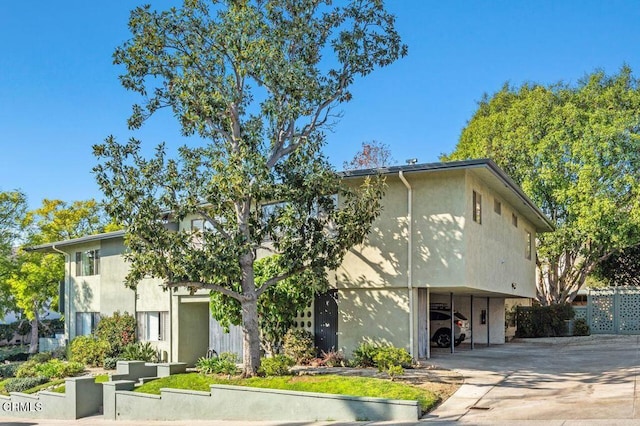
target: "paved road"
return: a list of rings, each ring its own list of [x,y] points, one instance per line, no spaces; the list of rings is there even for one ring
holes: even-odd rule
[[[575,338],[531,339],[472,350],[462,349],[451,355],[446,351],[434,350],[430,362],[437,366],[458,371],[465,377],[465,384],[448,400],[418,423],[401,423],[405,425],[451,424],[456,425],[504,425],[521,424],[533,426],[626,425],[640,425],[640,336],[600,336]],[[56,420],[22,420],[0,421],[0,426],[60,426],[68,424],[118,426],[245,426],[396,425],[391,422],[323,422],[319,423],[305,422],[116,422],[94,417],[73,422]]]

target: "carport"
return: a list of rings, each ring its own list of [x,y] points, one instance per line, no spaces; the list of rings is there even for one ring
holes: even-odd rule
[[[500,344],[505,342],[505,332],[504,328],[505,316],[505,295],[496,293],[472,291],[468,289],[454,288],[444,293],[440,287],[436,292],[429,288],[418,288],[418,358],[431,358],[431,339],[437,330],[431,328],[431,310],[448,311],[450,324],[447,331],[451,333],[449,349],[451,353],[455,353],[455,318],[454,313],[458,312],[465,316],[468,320],[470,335],[466,337],[462,344],[468,345],[472,351],[477,343],[488,346],[492,344]]]

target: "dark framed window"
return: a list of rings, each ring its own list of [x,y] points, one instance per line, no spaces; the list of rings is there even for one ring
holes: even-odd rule
[[[473,193],[473,221],[479,224],[483,223],[482,222],[482,195],[474,190]]]
[[[526,231],[526,239],[525,254],[525,258],[531,261],[533,249],[533,244],[532,235],[530,231]]]
[[[518,217],[514,212],[512,215],[512,225],[517,228],[518,226]]]
[[[496,199],[494,199],[494,212],[499,215],[501,215],[501,202]]]
[[[96,249],[97,250],[89,250],[80,252],[76,252],[75,256],[76,270],[76,276],[83,276],[98,275],[100,267],[100,250]]]

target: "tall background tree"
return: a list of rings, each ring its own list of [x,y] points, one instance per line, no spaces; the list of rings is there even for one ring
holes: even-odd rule
[[[7,209],[0,207],[3,212],[11,212],[3,216],[10,218],[9,223],[14,227],[12,231],[6,231],[2,234],[10,236],[5,243],[9,248],[8,255],[4,254],[0,260],[3,264],[4,275],[0,270],[0,286],[7,301],[4,305],[5,310],[18,311],[31,323],[30,353],[37,353],[39,323],[41,317],[48,309],[57,307],[58,285],[64,278],[64,259],[59,255],[25,251],[20,246],[30,246],[73,238],[104,231],[107,221],[99,204],[92,200],[69,203],[58,200],[44,200],[40,208],[28,211],[24,194],[17,192],[0,194],[0,206],[13,206]]]
[[[343,168],[346,170],[355,170],[362,169],[377,168],[389,166],[395,163],[395,159],[392,157],[390,149],[388,145],[374,140],[370,142],[362,142],[361,148],[354,156],[352,160],[343,163]]]
[[[129,23],[133,37],[114,52],[115,62],[127,68],[121,79],[123,86],[146,97],[143,105],[135,105],[128,125],[135,129],[160,108],[170,108],[180,124],[184,135],[198,134],[207,144],[180,148],[178,159],[168,159],[163,146],[148,160],[141,156],[139,140],[120,145],[112,138],[93,149],[100,162],[95,170],[98,182],[108,201],[109,213],[128,227],[129,257],[132,267],[126,281],[133,286],[147,274],[164,279],[167,287],[183,286],[214,291],[240,303],[244,341],[244,375],[255,375],[260,361],[258,301],[273,285],[305,270],[322,277],[326,268],[336,268],[348,248],[364,240],[378,212],[382,186],[368,180],[360,189],[344,189],[321,152],[325,130],[335,118],[334,107],[352,98],[349,89],[354,80],[407,54],[383,1],[354,0],[342,7],[333,7],[329,1],[309,0],[229,0],[217,2],[186,0],[182,8],[159,12],[143,7],[133,10]],[[260,249],[277,254],[279,273],[257,284],[253,265]],[[169,232],[158,219],[169,210],[176,221],[196,213],[207,223],[200,230]],[[333,194],[342,194],[341,205],[335,206]]]
[[[640,242],[640,94],[638,83],[629,67],[625,66],[616,74],[609,76],[600,71],[588,75],[575,86],[560,83],[549,86],[526,84],[517,88],[506,85],[490,98],[485,96],[463,132],[455,151],[442,159],[451,160],[487,157],[493,159],[513,178],[556,225],[556,231],[539,235],[537,256],[538,276],[537,288],[539,301],[543,304],[570,302],[598,264],[622,249]]]
[[[9,312],[17,309],[14,298],[12,294],[7,280],[11,275],[15,268],[15,251],[21,239],[22,233],[22,223],[27,211],[27,200],[25,194],[20,191],[0,191],[0,316],[3,317]]]

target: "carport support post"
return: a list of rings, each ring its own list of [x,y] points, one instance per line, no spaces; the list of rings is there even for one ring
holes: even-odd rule
[[[470,347],[472,351],[474,348],[474,332],[473,328],[474,318],[473,306],[474,302],[474,296],[470,294],[470,330],[471,334],[470,339]]]
[[[450,322],[451,320],[450,329],[451,334],[450,343],[450,349],[452,354],[454,353],[455,339],[455,332],[454,305],[454,301],[453,292],[450,292],[450,318],[451,316]]]
[[[490,309],[490,299],[491,298],[487,297],[487,303],[486,307],[487,315],[487,319],[486,323],[487,327],[487,346],[490,346]]]

